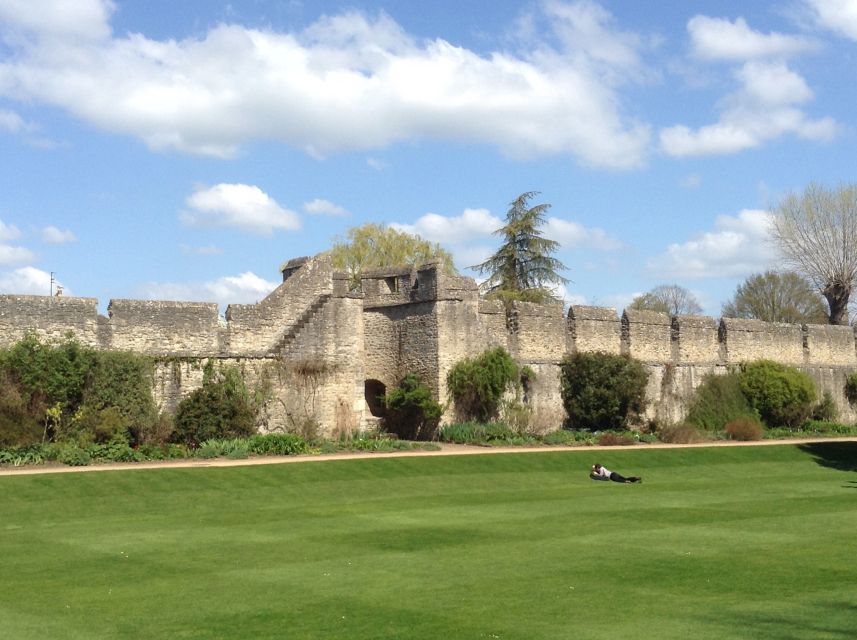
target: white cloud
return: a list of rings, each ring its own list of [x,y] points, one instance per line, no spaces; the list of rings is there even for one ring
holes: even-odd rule
[[[702,233],[687,242],[670,244],[665,254],[648,261],[647,269],[659,276],[671,279],[721,277],[743,277],[771,267],[776,258],[776,252],[770,238],[771,214],[765,211],[744,209],[736,216],[720,215],[715,221],[715,230]]]
[[[302,32],[285,33],[222,23],[201,36],[178,40],[153,40],[141,34],[109,36],[112,4],[90,0],[72,3],[50,0],[50,11],[27,11],[29,0],[0,0],[7,25],[37,32],[38,37],[10,41],[11,52],[0,65],[0,96],[55,105],[102,129],[139,137],[153,149],[174,149],[199,154],[226,157],[235,154],[242,144],[259,139],[279,141],[318,156],[342,151],[375,149],[415,138],[489,144],[516,158],[567,154],[587,165],[625,169],[642,164],[650,137],[649,127],[625,116],[616,86],[644,75],[636,35],[617,31],[608,12],[591,1],[543,4],[554,45],[484,54],[440,40],[419,40],[383,13],[374,18],[355,11],[321,19]]]
[[[558,241],[565,249],[582,248],[594,249],[604,251],[612,251],[621,248],[622,244],[603,230],[599,228],[588,228],[576,222],[568,221],[558,218],[552,217],[547,219],[546,228],[543,235],[548,238]]]
[[[20,264],[31,261],[35,259],[35,254],[31,251],[23,247],[13,246],[4,244],[0,244],[0,265],[7,265]]]
[[[806,0],[808,7],[812,10],[819,25],[845,36],[853,40],[857,40],[857,4],[852,0]]]
[[[560,42],[565,53],[573,56],[579,61],[599,68],[600,72],[609,74],[614,80],[623,77],[639,79],[640,75],[646,75],[647,71],[642,63],[639,52],[643,45],[643,39],[636,33],[620,31],[616,26],[613,15],[599,4],[590,0],[583,0],[571,3],[554,0],[547,0],[541,4],[546,17]],[[532,38],[537,42],[544,34],[536,33]]]
[[[695,56],[704,59],[742,61],[766,58],[783,58],[811,51],[817,48],[816,43],[804,37],[775,33],[764,34],[750,28],[744,19],[739,17],[733,22],[726,19],[698,15],[688,20],[687,29],[691,38],[692,51]]]
[[[108,21],[115,9],[113,2],[109,0],[75,0],[71,3],[67,0],[0,0],[0,24],[6,22],[5,29],[28,32],[43,37],[78,39],[98,39],[107,37],[111,32]]]
[[[5,109],[0,109],[0,130],[15,134],[22,133],[28,133],[38,130],[34,124],[26,122],[20,115],[13,111]]]
[[[191,283],[148,283],[138,288],[138,295],[146,299],[159,300],[204,301],[216,302],[222,306],[234,303],[253,303],[264,299],[279,283],[265,280],[251,272],[245,272],[235,276],[228,276],[207,282]]]
[[[42,241],[51,244],[64,244],[76,241],[74,233],[69,230],[61,230],[55,226],[51,225],[42,229],[41,234]]]
[[[244,184],[228,184],[222,183],[212,187],[200,189],[187,198],[186,203],[189,209],[180,214],[181,221],[192,226],[228,226],[237,227],[254,233],[269,234],[278,229],[294,230],[300,227],[300,222],[296,213],[282,207],[272,198],[258,187]]]
[[[27,266],[10,271],[0,272],[0,293],[26,295],[49,295],[51,290],[51,277],[49,273],[30,266]],[[71,292],[67,288],[63,291],[68,296]]]
[[[703,126],[695,130],[681,124],[660,130],[661,148],[669,155],[682,157],[689,156],[730,154],[760,146],[764,143],[790,133],[806,139],[824,141],[832,139],[839,131],[837,123],[830,117],[813,120],[797,105],[813,100],[813,93],[801,76],[788,68],[785,63],[747,62],[734,73],[742,88],[722,99],[720,119],[717,123]]]
[[[490,213],[486,208],[465,209],[460,216],[444,216],[434,213],[428,213],[422,216],[413,225],[393,223],[389,226],[395,229],[420,236],[428,241],[453,244],[464,243],[489,236],[503,225],[503,221]]]
[[[14,225],[8,225],[4,223],[0,219],[0,242],[5,242],[10,240],[14,240],[20,238],[21,234],[20,230]]]
[[[343,207],[327,200],[317,198],[304,204],[303,207],[305,212],[315,215],[348,216],[351,213]]]

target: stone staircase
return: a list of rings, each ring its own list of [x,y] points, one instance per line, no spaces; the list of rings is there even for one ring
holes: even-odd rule
[[[288,354],[292,345],[297,339],[304,328],[311,323],[314,318],[320,313],[332,297],[331,294],[323,294],[314,300],[297,319],[294,324],[285,331],[270,350],[271,354],[277,357],[282,357]]]

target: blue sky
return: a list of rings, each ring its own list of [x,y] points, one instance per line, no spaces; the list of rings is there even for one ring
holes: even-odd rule
[[[536,202],[551,203],[545,234],[559,241],[569,283],[560,293],[569,303],[624,307],[634,296],[660,284],[678,284],[692,290],[712,316],[747,276],[778,265],[768,238],[769,212],[780,198],[815,181],[831,186],[855,181],[857,0],[794,0],[783,2],[487,1],[334,1],[0,0],[0,293],[48,294],[52,271],[67,295],[97,297],[103,310],[110,298],[143,298],[241,303],[259,301],[276,285],[283,260],[324,250],[350,227],[369,222],[387,223],[438,242],[452,252],[461,271],[492,254],[508,203],[524,191],[540,191]]]

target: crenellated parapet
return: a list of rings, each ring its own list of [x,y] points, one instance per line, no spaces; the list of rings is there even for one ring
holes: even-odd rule
[[[648,392],[654,416],[680,420],[696,385],[708,374],[725,372],[732,365],[763,358],[799,367],[813,376],[820,390],[831,393],[843,416],[854,416],[843,392],[845,378],[857,368],[857,341],[852,327],[766,323],[755,320],[668,315],[656,312],[627,309],[619,316],[613,308],[572,305],[564,315],[562,306],[485,300],[473,278],[445,273],[437,263],[367,271],[361,275],[362,293],[351,292],[351,275],[334,269],[328,255],[291,259],[281,267],[283,283],[257,304],[230,304],[223,318],[214,303],[115,299],[110,301],[107,316],[99,315],[94,298],[0,295],[0,346],[9,346],[31,331],[50,340],[72,334],[80,343],[100,349],[127,350],[152,355],[162,363],[213,358],[252,369],[261,380],[270,364],[279,372],[277,394],[280,420],[294,420],[309,393],[326,428],[338,421],[363,425],[370,410],[365,394],[374,402],[379,391],[397,384],[406,373],[418,373],[441,402],[447,403],[446,376],[457,363],[500,345],[536,374],[525,394],[544,428],[556,428],[563,420],[558,366],[567,354],[596,351],[629,355],[644,362],[651,374]],[[184,377],[167,383],[174,401],[200,383],[199,371],[190,363]],[[323,380],[310,393],[295,380],[293,373],[321,366]]]
[[[569,351],[600,351],[616,354],[621,353],[621,325],[615,309],[611,308],[573,305],[568,309],[567,322],[567,329],[572,347]]]
[[[221,353],[221,343],[224,332],[220,324],[217,303],[211,303],[113,299],[108,306],[109,322],[105,328],[105,334],[109,337],[105,348],[150,354],[188,357],[215,356]]]
[[[769,323],[752,319],[722,318],[720,324],[720,340],[723,344],[722,359],[725,364],[731,364],[762,359],[770,359],[788,365],[801,365],[805,362],[803,332],[801,325],[781,323]]]
[[[0,346],[7,346],[21,340],[29,330],[46,339],[60,339],[71,331],[81,343],[94,347],[100,347],[99,317],[97,310],[97,299],[65,296],[0,295]]]
[[[705,316],[679,315],[671,318],[672,361],[678,364],[698,363],[703,364],[713,364],[721,362],[722,358],[718,321],[713,318]]]
[[[670,362],[672,358],[672,329],[671,320],[669,314],[652,311],[626,309],[623,314],[621,322],[622,352],[644,362]]]

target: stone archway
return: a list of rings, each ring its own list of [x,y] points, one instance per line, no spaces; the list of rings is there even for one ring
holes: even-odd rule
[[[367,379],[364,383],[364,394],[366,403],[370,413],[373,417],[382,418],[386,415],[386,410],[383,399],[386,394],[386,385],[381,381],[374,379]]]

